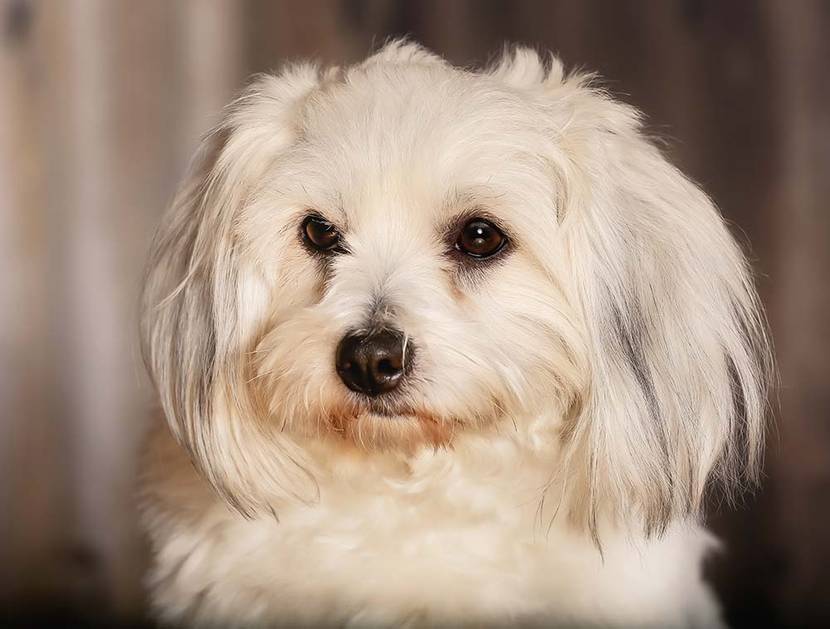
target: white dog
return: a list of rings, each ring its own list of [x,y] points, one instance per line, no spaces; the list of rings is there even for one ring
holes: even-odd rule
[[[145,291],[144,350],[168,423],[149,440],[143,487],[144,521],[155,551],[150,580],[154,610],[166,622],[214,626],[484,626],[533,625],[712,626],[722,623],[716,601],[701,576],[701,561],[717,545],[700,524],[701,501],[712,480],[729,491],[755,481],[761,458],[766,389],[771,367],[764,322],[744,257],[708,197],[667,162],[643,134],[638,113],[591,86],[589,76],[564,74],[560,63],[519,47],[482,72],[456,68],[415,45],[395,41],[359,65],[344,69],[300,65],[256,79],[210,136],[157,238]]]

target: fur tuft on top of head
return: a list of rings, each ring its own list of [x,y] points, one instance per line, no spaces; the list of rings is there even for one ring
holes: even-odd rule
[[[374,54],[368,57],[359,67],[365,68],[374,66],[391,65],[430,65],[448,68],[449,66],[446,61],[417,43],[404,39],[392,39],[386,43]]]

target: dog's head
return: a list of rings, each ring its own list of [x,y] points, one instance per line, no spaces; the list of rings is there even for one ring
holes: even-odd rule
[[[173,432],[213,484],[244,512],[258,508],[275,492],[305,493],[307,453],[297,444],[337,438],[353,449],[413,451],[426,447],[452,447],[453,438],[519,417],[546,415],[556,419],[563,457],[551,467],[567,465],[589,520],[600,503],[641,515],[651,527],[697,510],[707,477],[714,473],[730,481],[753,477],[762,446],[762,419],[769,362],[762,317],[743,256],[709,199],[667,162],[642,134],[637,113],[590,86],[583,76],[566,76],[556,59],[544,64],[533,51],[517,49],[481,73],[459,70],[413,45],[393,43],[363,63],[345,70],[298,65],[277,76],[262,76],[230,107],[221,126],[209,136],[158,237],[146,287],[145,353]]]

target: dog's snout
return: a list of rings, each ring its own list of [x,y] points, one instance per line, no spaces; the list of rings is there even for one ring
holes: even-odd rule
[[[366,333],[350,333],[340,341],[336,354],[336,369],[341,379],[349,389],[372,397],[387,393],[397,388],[403,378],[405,370],[406,351],[404,336],[398,331],[385,329]]]

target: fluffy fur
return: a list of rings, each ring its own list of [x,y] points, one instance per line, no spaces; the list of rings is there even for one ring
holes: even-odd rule
[[[167,421],[149,440],[143,496],[144,520],[155,551],[149,581],[155,608],[163,620],[200,625],[379,626],[550,624],[713,626],[720,622],[716,603],[701,578],[701,562],[714,543],[699,523],[702,498],[712,479],[728,493],[757,479],[762,449],[765,390],[771,369],[763,319],[745,260],[708,196],[670,165],[642,132],[639,114],[592,86],[588,75],[565,75],[559,61],[520,47],[481,72],[455,68],[415,45],[395,41],[359,65],[345,69],[298,65],[255,80],[209,136],[156,239],[145,290],[144,351]],[[415,358],[391,417],[377,413],[341,383],[334,369],[334,348],[347,331],[391,324],[404,331]],[[460,217],[475,215],[496,220],[510,239],[509,249],[487,265],[460,261],[446,244]],[[313,210],[341,231],[347,251],[323,259],[301,244],[300,223]]]

